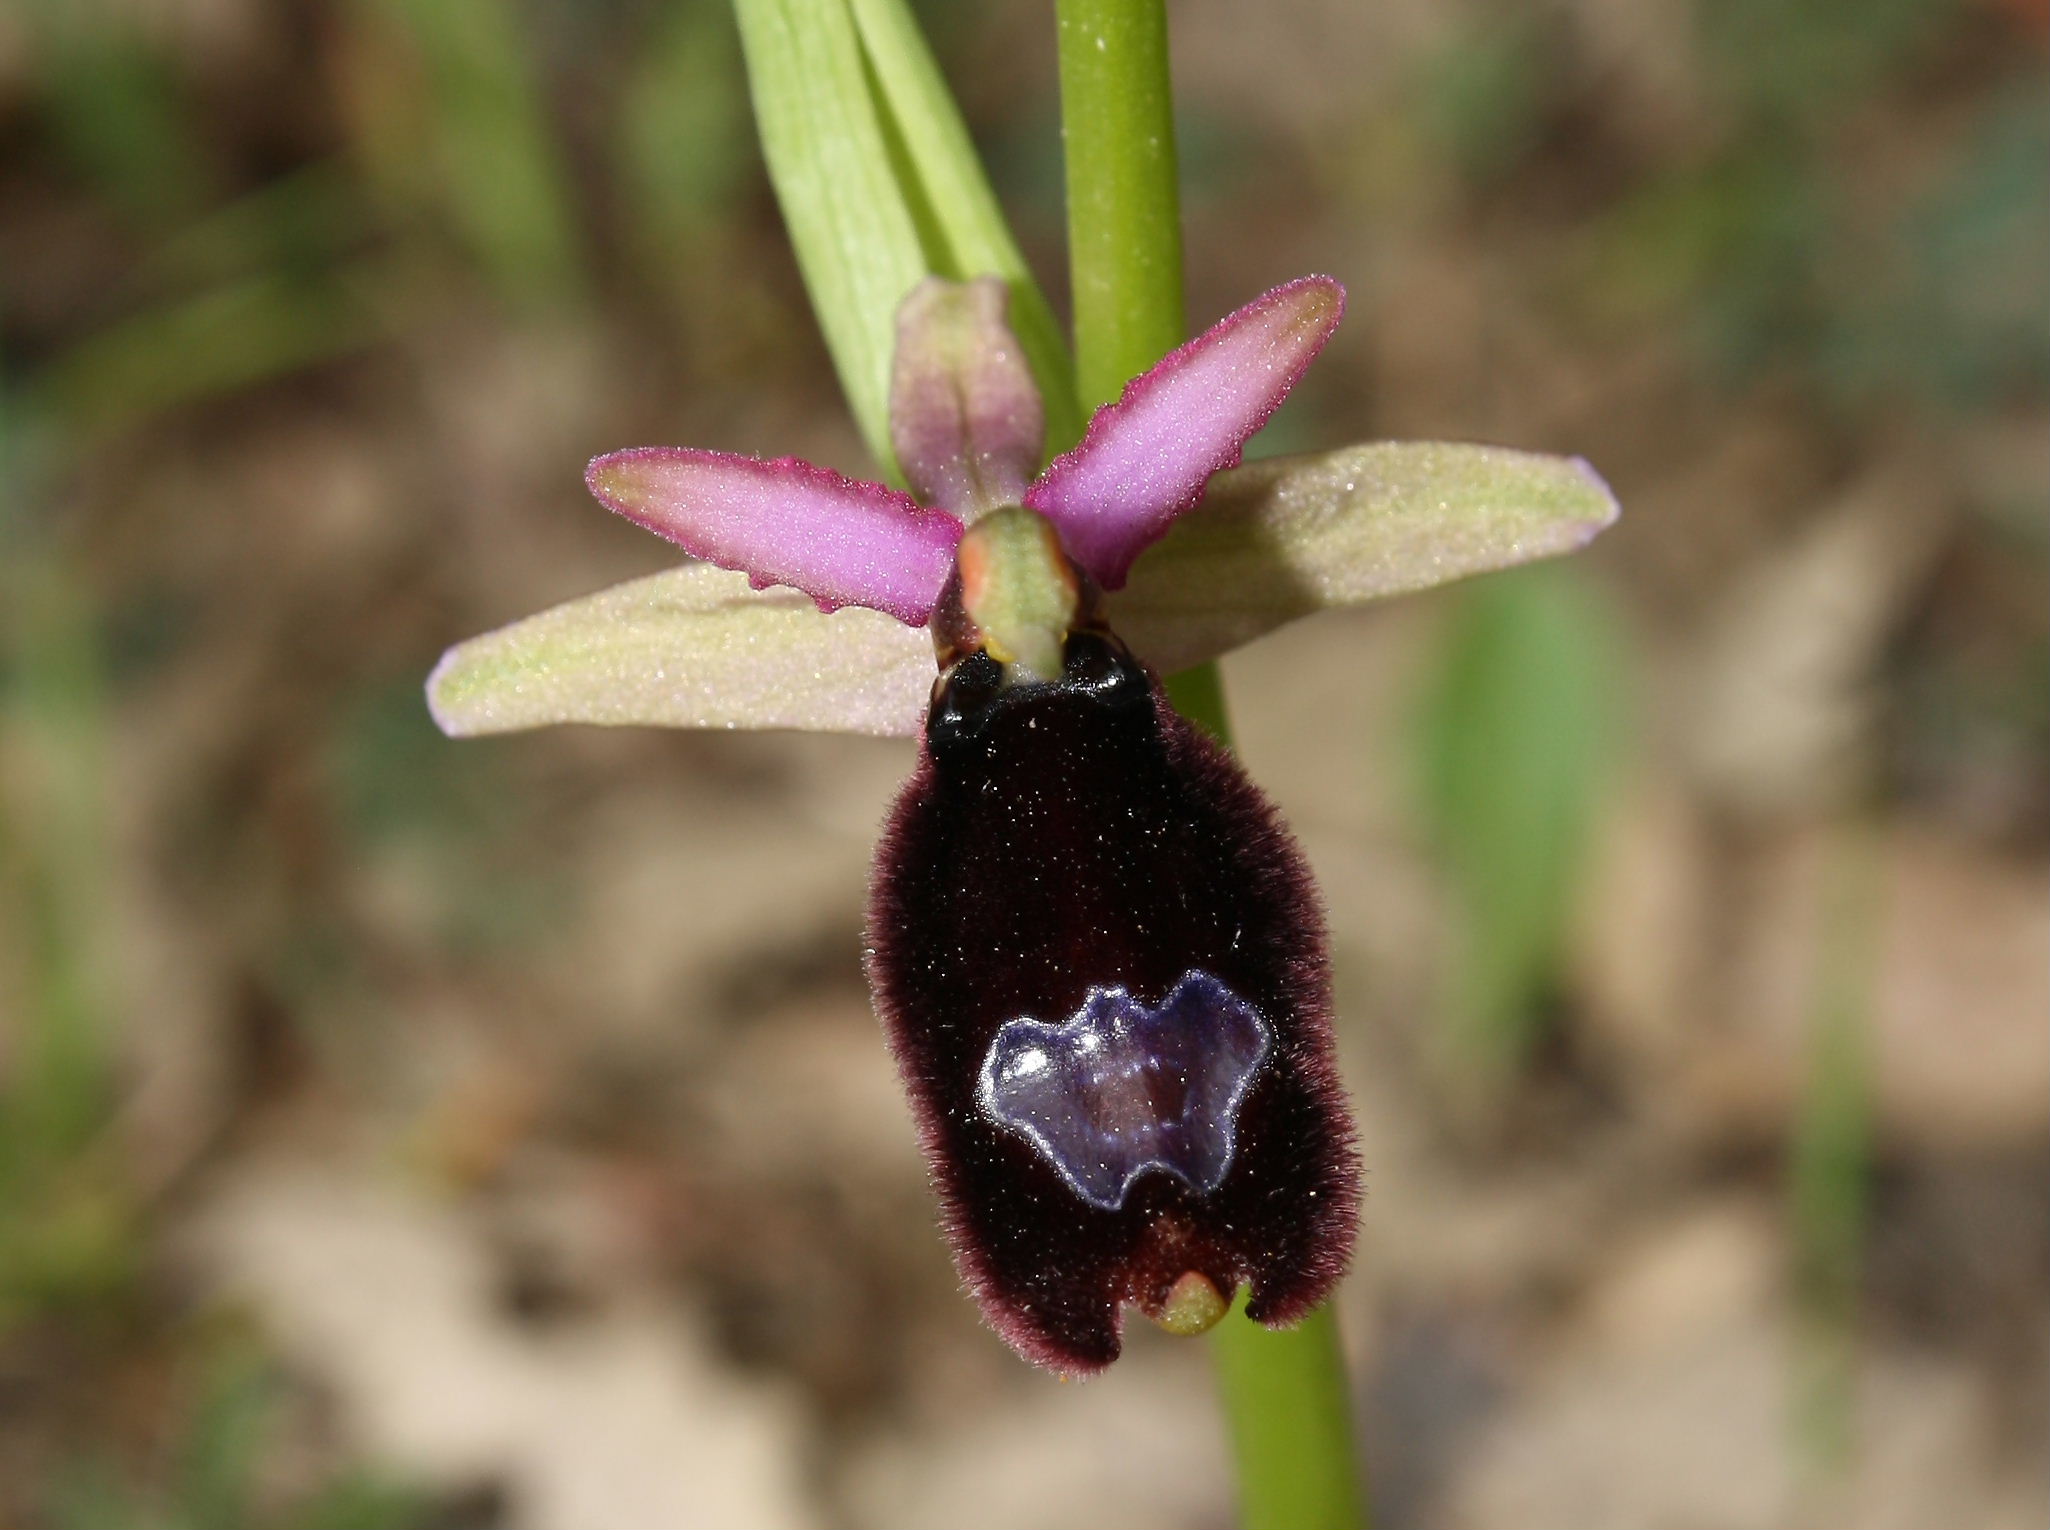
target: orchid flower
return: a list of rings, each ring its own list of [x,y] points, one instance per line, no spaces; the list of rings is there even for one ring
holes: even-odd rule
[[[1174,712],[1154,676],[1207,660],[1301,616],[1577,548],[1614,519],[1615,502],[1585,463],[1479,446],[1381,443],[1239,467],[1242,450],[1291,390],[1342,318],[1343,288],[1315,275],[1273,289],[1168,356],[1093,416],[1082,442],[1044,467],[1042,401],[1007,321],[1004,283],[925,281],[901,305],[890,395],[891,440],[911,493],[800,462],[655,446],[599,456],[586,474],[597,499],[704,560],[559,607],[451,649],[429,680],[429,705],[451,735],[485,734],[555,722],[823,729],[921,737],[918,761],[883,833],[871,890],[867,964],[878,1008],[916,1114],[958,1267],[993,1327],[1027,1358],[1073,1373],[1114,1360],[1128,1303],[1180,1333],[1212,1325],[1243,1283],[1253,1319],[1283,1326],[1321,1303],[1344,1270],[1353,1242],[1359,1173],[1333,1055],[1326,942],[1307,865],[1274,811],[1225,750]]]

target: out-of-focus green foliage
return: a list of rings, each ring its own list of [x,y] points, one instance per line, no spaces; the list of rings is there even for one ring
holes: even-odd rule
[[[90,608],[75,579],[54,559],[20,557],[25,538],[6,538],[6,575],[0,589],[0,918],[1,955],[19,987],[0,999],[13,1018],[7,1070],[0,1077],[0,1333],[40,1309],[77,1311],[118,1299],[134,1276],[138,1257],[130,1195],[103,1135],[113,1091],[111,966],[117,949],[109,920],[105,709],[98,640]]]
[[[91,435],[134,424],[178,405],[227,393],[360,348],[379,337],[375,321],[354,294],[326,279],[304,280],[269,270],[203,287],[197,294],[152,306],[77,343],[39,378],[39,401],[80,434]]]
[[[1585,865],[1604,785],[1614,777],[1624,717],[1619,701],[1623,678],[1618,628],[1596,587],[1572,567],[1541,566],[1476,581],[1454,597],[1437,667],[1424,697],[1418,732],[1422,808],[1447,882],[1455,915],[1444,1002],[1446,1061],[1483,1081],[1503,1079],[1525,1056],[1540,1030]]]
[[[1848,170],[1856,134],[1882,134],[1895,102],[1913,89],[1935,34],[1959,19],[1957,8],[1932,0],[1886,0],[1874,6],[1838,0],[1745,0],[1699,7],[1703,44],[1699,60],[1711,134],[1703,151],[1660,165],[1591,224],[1585,302],[1640,323],[1655,314],[1691,338],[1706,362],[1735,383],[1775,371],[1805,377],[1835,408],[1978,407],[2050,381],[2050,351],[2040,339],[2041,272],[2050,265],[2050,208],[2040,191],[2050,160],[2050,131],[2034,81],[1989,99],[1932,152],[1925,142],[1892,186],[1853,179]]]
[[[554,881],[528,873],[510,874],[505,862],[514,849],[504,829],[516,806],[501,760],[484,756],[460,768],[452,765],[445,738],[420,704],[418,677],[411,674],[367,686],[340,715],[323,765],[341,828],[363,855],[389,858],[417,871],[414,881],[440,895],[421,906],[421,939],[443,949],[506,952],[537,938],[564,913]]]
[[[1884,404],[1893,378],[1907,378],[1929,399],[1954,408],[1985,407],[2050,382],[2050,350],[2041,333],[2043,274],[2050,266],[2050,199],[2043,196],[2044,174],[2050,163],[2050,118],[2033,88],[1997,102],[1962,138],[1939,178],[1916,199],[1888,232],[1905,257],[1898,290],[1865,291],[1844,301],[1854,317],[1829,355],[1831,375],[1844,393]]]
[[[1904,59],[1957,9],[1947,0],[1714,0],[1694,8],[1703,62],[1714,70],[1715,88],[1752,124],[1772,131],[1827,123],[1885,84]]]
[[[446,214],[506,299],[520,307],[543,309],[576,299],[584,288],[583,243],[562,157],[559,133],[536,83],[532,51],[517,9],[494,0],[364,0],[366,18],[383,22],[366,28],[358,82],[378,94],[360,142],[378,182],[417,199],[418,212],[432,220]]]
[[[21,12],[41,66],[37,83],[42,107],[65,155],[123,216],[146,228],[158,228],[191,212],[213,186],[213,171],[196,136],[171,59],[143,33],[139,14],[101,0],[26,0]]]
[[[727,233],[754,157],[738,41],[731,12],[725,5],[685,4],[659,8],[645,21],[645,31],[629,57],[616,106],[615,139],[619,170],[619,217],[625,239],[656,288],[688,298],[696,284],[677,281],[677,265],[704,261],[708,244]]]
[[[1794,1418],[1796,1436],[1816,1467],[1832,1472],[1847,1466],[1855,1435],[1854,1367],[1872,1162],[1872,1063],[1869,1030],[1879,917],[1873,848],[1861,832],[1841,834],[1823,908],[1808,1040],[1807,1076],[1793,1130],[1789,1173],[1794,1292],[1802,1329]]]
[[[1512,171],[1518,159],[1529,152],[1534,127],[1547,107],[1557,78],[1556,29],[1538,9],[1521,7],[1471,21],[1421,62],[1411,92],[1413,117],[1422,134],[1459,174],[1475,182],[1488,182]]]
[[[171,1441],[165,1468],[148,1482],[136,1481],[115,1464],[82,1453],[57,1472],[46,1506],[53,1530],[221,1530],[400,1530],[431,1522],[432,1503],[397,1485],[361,1471],[344,1470],[280,1504],[264,1487],[264,1467],[274,1446],[281,1385],[259,1357],[231,1338],[216,1338],[211,1348],[195,1358],[194,1398],[179,1437]]]
[[[145,252],[129,283],[138,294],[236,280],[269,273],[312,280],[342,263],[370,237],[371,219],[355,182],[340,161],[326,159],[282,175],[193,218]]]

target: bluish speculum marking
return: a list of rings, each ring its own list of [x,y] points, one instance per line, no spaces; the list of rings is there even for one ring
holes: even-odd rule
[[[1235,1153],[1239,1107],[1271,1042],[1269,1027],[1259,1012],[1206,972],[1194,969],[1184,975],[1157,1008],[1149,1008],[1122,987],[1093,988],[1073,1016],[1058,1026],[1032,1018],[1011,1019],[999,1029],[985,1057],[979,1088],[980,1105],[998,1123],[1029,1140],[1083,1201],[1105,1211],[1121,1207],[1135,1179],[1150,1170],[1163,1170],[1205,1195],[1223,1183]]]

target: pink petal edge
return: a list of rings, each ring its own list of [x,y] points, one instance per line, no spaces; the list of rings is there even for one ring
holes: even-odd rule
[[[1263,426],[1301,377],[1343,317],[1346,291],[1335,278],[1313,274],[1276,286],[1171,353],[1126,386],[1118,400],[1095,411],[1082,442],[1052,463],[1026,496],[1025,504],[1055,520],[1071,553],[1107,590],[1122,587],[1132,561],[1200,498],[1210,475],[1239,463],[1245,443]]]
[[[880,610],[911,626],[924,626],[951,570],[962,527],[953,517],[881,485],[849,478],[797,458],[766,459],[694,448],[641,447],[607,453],[591,460],[584,479],[592,494],[608,508],[720,567],[745,572],[757,589],[779,584],[799,588],[827,612],[849,604]]]

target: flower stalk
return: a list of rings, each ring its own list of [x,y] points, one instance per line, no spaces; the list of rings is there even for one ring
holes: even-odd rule
[[[1058,51],[1077,381],[1085,408],[1103,404],[1185,339],[1182,240],[1165,12],[1161,0],[1061,0],[1057,7]]]
[[[1085,408],[1105,402],[1184,339],[1183,259],[1166,15],[1163,0],[1058,0],[1058,42],[1077,380]],[[1353,1438],[1349,1390],[1335,1319],[1327,1305],[1293,1330],[1269,1330],[1234,1312],[1213,1331],[1214,1360],[1236,1468],[1242,1522],[1248,1530],[1345,1530],[1368,1522]],[[1231,735],[1222,680],[1214,660],[1180,672],[1167,681],[1169,698],[1183,714],[1229,748]]]

